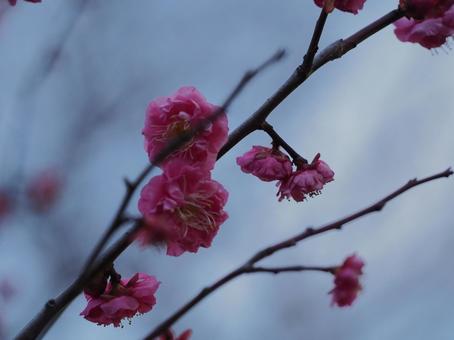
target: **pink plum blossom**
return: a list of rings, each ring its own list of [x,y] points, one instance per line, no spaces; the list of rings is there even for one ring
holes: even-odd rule
[[[219,108],[207,102],[200,92],[195,87],[182,87],[176,93],[169,97],[161,97],[154,100],[149,104],[146,115],[145,126],[142,132],[145,138],[145,147],[151,162],[159,154],[170,141],[177,137],[182,133],[187,132],[205,119],[210,116]],[[218,152],[227,140],[228,130],[227,118],[225,114],[221,114],[210,126],[201,133],[190,140],[186,145],[169,156],[166,161],[177,158],[185,160],[188,163],[210,170],[214,167]]]
[[[410,18],[419,19],[435,18],[441,16],[454,4],[454,0],[400,0],[399,4],[400,8],[404,11],[406,16]]]
[[[312,162],[311,164],[306,164],[285,179],[280,181],[278,193],[279,201],[283,200],[285,198],[290,199],[290,197],[299,202],[304,201],[307,195],[311,196],[319,194],[325,184],[334,180],[334,173],[326,163],[318,158],[321,156],[318,154]]]
[[[185,331],[180,335],[176,337],[172,330],[168,330],[163,334],[156,338],[154,339],[157,340],[189,340],[192,334],[192,330],[189,329]]]
[[[331,292],[332,296],[332,304],[341,307],[349,306],[353,303],[362,287],[359,281],[360,276],[363,274],[362,270],[364,263],[361,258],[355,255],[348,256],[343,264],[336,271],[334,281],[335,286]]]
[[[428,49],[440,47],[442,45],[446,43],[449,37],[454,35],[454,26],[447,26],[452,24],[452,17],[450,12],[446,19],[442,17],[423,20],[419,20],[403,18],[394,23],[395,27],[394,31],[397,37],[400,41],[407,42],[418,43],[422,46]]]
[[[108,325],[112,324],[116,327],[120,326],[122,320],[126,318],[130,319],[137,314],[143,314],[151,310],[156,302],[155,294],[160,284],[155,277],[142,273],[136,273],[131,279],[122,280],[117,284],[108,283],[104,294],[95,297],[85,293],[88,304],[86,308],[80,313],[84,318],[99,325]]]
[[[356,14],[362,9],[366,0],[314,0],[315,4],[320,7],[323,7],[327,5],[331,5],[327,8],[328,12],[330,12],[335,8],[339,10]]]
[[[247,152],[242,156],[237,158],[236,161],[243,172],[252,174],[262,180],[267,181],[281,180],[291,175],[292,169],[292,163],[289,157],[277,149],[275,148],[269,148],[261,146],[253,146],[251,150]]]
[[[167,255],[178,256],[187,251],[196,253],[199,247],[210,247],[212,241],[218,231],[219,227],[228,217],[227,213],[223,210],[228,198],[228,194],[221,184],[211,179],[209,171],[187,164],[180,160],[175,160],[165,165],[163,174],[152,178],[148,184],[142,189],[138,204],[139,211],[144,215],[146,223],[137,237],[144,244],[151,244],[159,239],[167,245]]]
[[[27,195],[30,202],[33,208],[37,211],[42,212],[47,210],[51,208],[56,202],[61,192],[62,186],[62,181],[59,175],[54,169],[48,169],[39,173],[34,177],[30,181],[27,188]]]

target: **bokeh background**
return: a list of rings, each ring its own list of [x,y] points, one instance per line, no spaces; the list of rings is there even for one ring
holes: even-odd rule
[[[8,301],[0,300],[0,321],[4,339],[11,339],[41,307],[45,301],[60,292],[76,276],[88,252],[109,223],[124,191],[122,177],[134,177],[147,162],[141,133],[146,105],[156,96],[169,95],[182,85],[195,85],[212,103],[221,103],[245,71],[266,59],[278,48],[287,48],[288,57],[256,78],[230,108],[229,125],[232,130],[271,95],[301,61],[319,11],[310,0],[217,0],[178,1],[174,0],[96,0],[44,1],[40,5],[22,2],[11,8],[2,0],[0,12],[0,187],[15,198],[14,209],[0,221],[0,281],[9,282],[15,290]],[[270,122],[302,155],[311,159],[318,151],[336,172],[336,181],[326,186],[322,195],[303,203],[277,202],[274,185],[242,173],[234,160],[254,144],[269,144],[268,136],[257,132],[245,139],[218,163],[213,176],[231,193],[227,209],[231,218],[223,225],[211,248],[176,258],[167,257],[162,251],[131,246],[115,265],[126,278],[140,270],[155,275],[162,283],[154,310],[121,328],[95,326],[78,315],[85,305],[83,296],[75,300],[47,335],[47,339],[133,339],[140,338],[207,284],[234,268],[260,248],[300,232],[304,227],[321,225],[370,204],[413,177],[430,175],[454,164],[454,113],[452,97],[453,55],[448,46],[432,52],[418,46],[399,42],[388,27],[347,55],[318,71],[271,115]],[[175,325],[177,333],[192,327],[195,339],[329,339],[352,340],[453,339],[454,329],[453,205],[454,181],[444,179],[416,188],[391,203],[383,212],[363,218],[342,230],[311,239],[264,262],[276,265],[336,265],[354,251],[366,260],[363,292],[352,308],[341,309],[330,306],[331,277],[318,273],[282,274],[274,277],[260,274],[239,278],[211,296]],[[320,46],[348,35],[397,6],[395,0],[369,1],[359,16],[336,12],[330,17]],[[61,192],[50,209],[35,209],[23,194],[32,179],[47,168],[59,174]],[[136,213],[137,196],[129,210]]]

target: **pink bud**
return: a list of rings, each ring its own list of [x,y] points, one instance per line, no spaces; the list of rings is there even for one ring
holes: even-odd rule
[[[237,163],[243,172],[252,174],[262,180],[266,181],[283,180],[291,174],[292,170],[292,163],[288,156],[287,156],[277,149],[260,146],[253,146],[251,150],[247,152],[242,156],[237,158]]]
[[[108,325],[112,324],[116,327],[120,326],[122,320],[126,318],[131,318],[138,314],[143,314],[151,310],[156,302],[155,294],[160,284],[155,277],[142,273],[138,273],[129,279],[123,280],[113,286],[110,282],[107,286],[104,294],[95,297],[85,293],[88,304],[86,308],[80,313],[84,318],[99,325]]]
[[[288,199],[293,198],[295,201],[300,202],[305,200],[307,196],[313,196],[319,194],[325,184],[334,180],[334,173],[328,165],[323,161],[319,159],[319,155],[317,155],[311,164],[305,164],[298,170],[294,172],[288,177],[280,181],[279,184],[278,196],[280,201],[286,198]]]
[[[362,288],[359,279],[362,274],[362,270],[364,263],[359,257],[354,254],[346,258],[343,264],[336,271],[334,280],[335,286],[331,292],[332,296],[332,304],[338,305],[340,307],[350,306],[354,301]]]

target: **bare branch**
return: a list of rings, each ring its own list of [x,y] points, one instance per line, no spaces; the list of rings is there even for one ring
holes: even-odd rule
[[[245,273],[264,273],[277,274],[289,272],[293,272],[312,271],[324,272],[334,274],[337,267],[325,267],[303,266],[298,266],[276,267],[254,267],[246,270]]]
[[[272,139],[274,144],[278,145],[276,146],[281,146],[292,158],[294,163],[296,164],[301,162],[304,163],[308,163],[308,161],[303,157],[288,144],[274,129],[269,123],[265,121],[265,122],[262,123],[261,127]]]

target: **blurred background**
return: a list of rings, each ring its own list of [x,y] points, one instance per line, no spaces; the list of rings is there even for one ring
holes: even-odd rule
[[[0,4],[0,228],[0,339],[11,339],[49,299],[63,290],[76,277],[88,252],[109,223],[124,192],[122,177],[135,177],[147,162],[141,132],[146,106],[154,97],[170,95],[182,85],[195,85],[211,103],[221,103],[247,69],[256,66],[281,47],[288,49],[288,57],[256,78],[229,110],[229,124],[232,131],[279,87],[301,61],[319,11],[312,1],[210,0],[187,1],[165,0],[108,1],[94,0],[46,1],[40,4],[21,2],[12,8],[3,0]],[[46,339],[135,339],[143,336],[197,292],[265,246],[298,233],[307,226],[317,226],[350,213],[386,195],[411,178],[427,176],[454,165],[454,113],[452,98],[452,76],[454,57],[448,46],[434,51],[397,41],[390,26],[341,59],[318,71],[271,115],[270,122],[304,157],[311,159],[318,151],[336,173],[336,180],[325,187],[323,194],[303,203],[277,202],[275,186],[241,172],[234,159],[256,144],[266,145],[271,141],[262,133],[253,133],[218,162],[213,177],[229,189],[229,220],[223,224],[211,248],[172,259],[162,251],[131,246],[115,264],[125,278],[139,271],[155,275],[162,283],[155,308],[123,328],[99,327],[78,316],[87,303],[82,296],[75,300],[49,332]],[[272,276],[258,274],[239,278],[209,297],[175,325],[176,333],[192,327],[194,339],[339,339],[352,340],[453,339],[454,329],[453,205],[454,181],[443,179],[414,189],[388,205],[384,211],[352,223],[342,231],[322,235],[276,255],[264,263],[272,265],[336,265],[355,252],[366,260],[362,294],[351,308],[340,309],[330,306],[332,277],[321,273],[297,273]],[[330,16],[320,46],[347,36],[395,7],[397,0],[369,1],[359,16],[336,12]],[[137,214],[136,196],[129,210]]]

